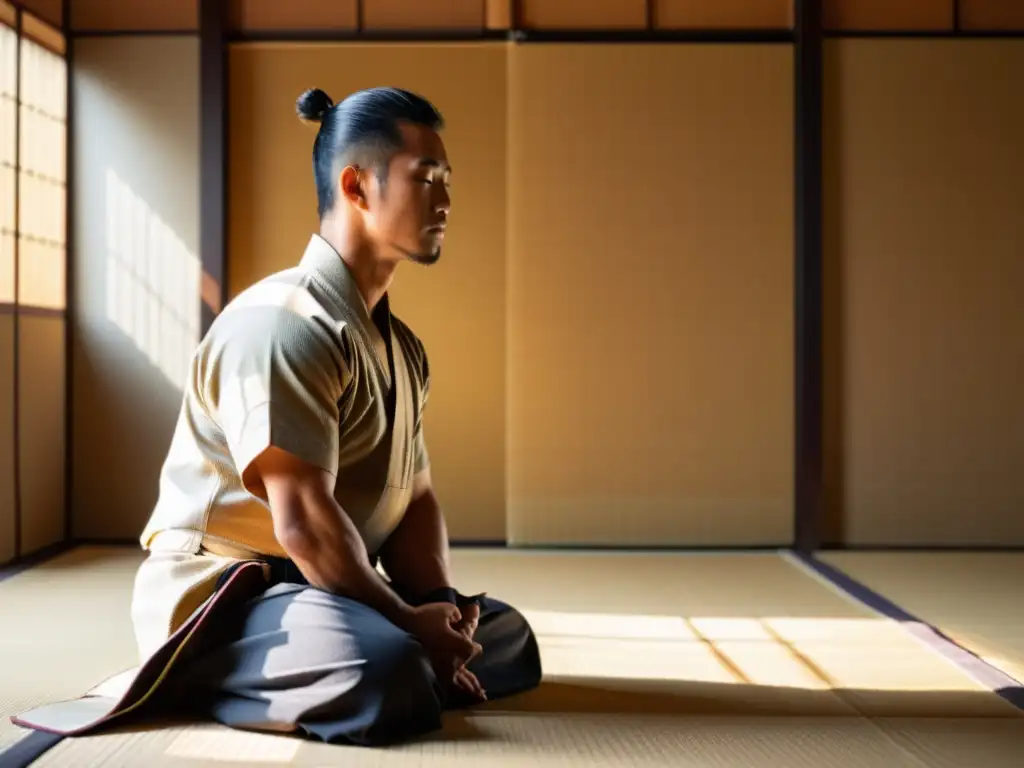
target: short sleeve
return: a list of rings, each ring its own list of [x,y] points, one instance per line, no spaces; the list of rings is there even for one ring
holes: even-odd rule
[[[421,369],[421,389],[419,401],[419,409],[416,417],[413,441],[414,461],[414,473],[418,473],[428,468],[430,464],[429,456],[424,435],[423,416],[429,395],[430,381],[429,368],[424,354]]]
[[[339,402],[349,377],[342,344],[322,325],[289,309],[263,307],[257,315],[254,310],[243,310],[211,344],[204,379],[204,394],[208,410],[222,431],[237,472],[241,477],[253,461],[268,448],[276,447],[333,475],[337,475],[339,444]]]

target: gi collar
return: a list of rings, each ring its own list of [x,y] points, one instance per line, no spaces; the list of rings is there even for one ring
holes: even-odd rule
[[[300,267],[314,271],[336,296],[343,307],[358,313],[362,321],[370,328],[374,327],[368,307],[349,268],[340,255],[327,241],[318,234],[313,234],[300,261]],[[390,307],[387,293],[381,299],[382,306],[377,309],[384,311],[390,321]]]

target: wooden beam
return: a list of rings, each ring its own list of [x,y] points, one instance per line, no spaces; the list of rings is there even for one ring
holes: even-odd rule
[[[201,334],[205,335],[216,316],[227,302],[227,132],[228,128],[227,45],[227,4],[217,0],[200,0],[199,16],[200,94],[200,260],[202,268],[202,288],[196,300],[200,302],[201,320]]]
[[[821,546],[823,507],[823,293],[822,116],[823,44],[821,0],[796,0],[795,55],[795,278],[794,286],[795,352],[795,473],[794,548],[809,555]]]

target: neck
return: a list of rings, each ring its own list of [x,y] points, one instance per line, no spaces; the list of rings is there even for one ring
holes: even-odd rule
[[[370,313],[374,310],[387,291],[393,278],[397,262],[381,259],[373,246],[364,238],[359,237],[353,229],[334,219],[323,219],[319,235],[335,249],[347,266]]]

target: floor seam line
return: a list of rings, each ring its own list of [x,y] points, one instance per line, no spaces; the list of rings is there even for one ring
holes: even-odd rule
[[[840,569],[813,556],[791,551],[782,555],[791,565],[880,616],[897,623],[903,631],[927,649],[941,657],[971,679],[1024,713],[1024,684],[988,662],[944,633],[941,629],[913,614]]]

